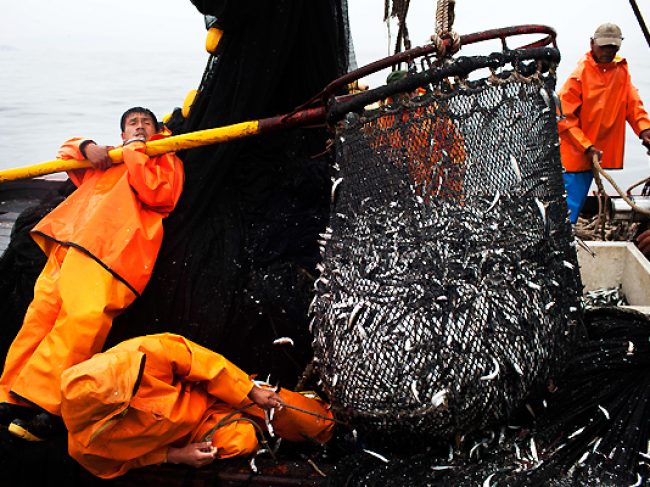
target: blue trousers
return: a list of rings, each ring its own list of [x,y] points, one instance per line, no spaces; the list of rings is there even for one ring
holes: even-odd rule
[[[572,224],[576,223],[581,210],[587,198],[589,189],[593,180],[593,171],[585,171],[583,172],[566,172],[563,174],[566,192],[567,192],[567,204],[569,212],[569,217]]]

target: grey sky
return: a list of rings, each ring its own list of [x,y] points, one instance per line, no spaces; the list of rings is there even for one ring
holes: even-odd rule
[[[39,66],[26,64],[27,72],[16,73],[13,66],[0,66],[0,92],[13,94],[29,103],[32,95],[23,92],[20,79],[31,77],[56,89],[62,86],[77,90],[108,90],[101,82],[91,86],[89,73],[84,72],[85,61],[92,57],[92,65],[95,70],[103,52],[118,52],[131,60],[141,57],[143,66],[151,73],[159,73],[163,76],[170,71],[181,78],[182,87],[171,93],[161,93],[162,110],[181,103],[186,90],[195,88],[207,60],[207,54],[204,49],[205,33],[203,18],[188,0],[22,0],[3,3],[0,19],[0,49],[46,54],[54,69],[44,74]],[[563,59],[558,70],[558,84],[562,83],[589,46],[589,39],[598,24],[610,21],[620,24],[625,38],[621,52],[629,61],[632,76],[646,104],[650,106],[650,51],[628,0],[457,0],[454,31],[463,34],[520,24],[544,24],[552,27],[558,32],[558,43]],[[389,55],[386,23],[382,22],[384,0],[348,0],[352,31],[358,64],[363,65]],[[413,45],[423,45],[435,30],[436,0],[411,0],[411,9],[407,21]],[[640,171],[648,172],[647,157],[638,142],[628,133],[627,156],[633,158]],[[131,72],[132,97],[137,100],[150,91],[151,81]],[[495,42],[463,47],[460,55],[485,54],[500,49],[499,43]],[[56,73],[57,60],[75,59],[76,72]],[[171,52],[182,53],[183,67],[173,65],[163,53]],[[387,73],[382,72],[364,80],[373,87],[383,83]],[[650,0],[637,0],[646,20],[650,25]],[[106,80],[120,73],[120,66],[106,62]],[[530,37],[512,41],[511,46],[516,47],[536,39]],[[26,161],[42,158],[40,154],[24,154]],[[48,101],[56,111],[56,96],[51,96]],[[0,135],[0,153],[8,150]],[[162,98],[166,95],[171,96],[171,101]],[[72,78],[67,80],[62,78],[63,74]],[[66,137],[68,132],[56,135]]]
[[[64,1],[22,0],[18,2],[5,2],[0,20],[0,46],[10,46],[34,49],[69,49],[71,55],[77,50],[92,50],[96,51],[123,49],[125,55],[133,55],[158,49],[184,51],[189,56],[204,57],[203,45],[205,32],[201,15],[188,0],[68,0]],[[512,0],[457,0],[454,30],[461,34],[520,24],[544,24],[555,28],[558,33],[558,43],[564,57],[557,78],[564,80],[581,54],[588,49],[588,39],[597,25],[607,21],[618,23],[622,27],[625,39],[621,53],[630,61],[634,77],[636,66],[649,58],[650,50],[644,39],[628,0],[546,0],[542,1]],[[349,0],[351,27],[359,65],[365,64],[388,54],[387,28],[383,20],[383,0]],[[412,0],[410,12],[407,20],[413,44],[420,45],[427,42],[429,35],[435,31],[436,0]],[[646,21],[650,23],[650,1],[638,0]],[[376,76],[369,79],[373,86],[381,82],[383,77]],[[486,48],[499,49],[497,44],[481,46],[484,54]],[[473,53],[469,45],[462,53]],[[642,93],[647,99],[650,93]]]

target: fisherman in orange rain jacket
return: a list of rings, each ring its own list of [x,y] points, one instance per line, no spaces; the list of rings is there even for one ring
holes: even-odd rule
[[[39,440],[47,436],[60,421],[60,377],[63,370],[90,357],[102,349],[113,320],[143,291],[151,275],[163,236],[162,220],[173,210],[181,194],[184,178],[183,164],[173,152],[150,158],[145,153],[144,141],[159,138],[156,116],[147,108],[135,107],[123,113],[121,121],[124,164],[113,164],[107,152],[112,148],[78,138],[67,141],[60,149],[58,157],[62,159],[88,159],[94,167],[70,171],[69,176],[78,188],[33,228],[31,235],[49,258],[35,285],[34,298],[27,311],[22,326],[8,351],[0,383],[0,424],[21,438]]]
[[[584,56],[559,92],[562,109],[566,118],[559,123],[560,148],[562,163],[566,171],[564,176],[571,222],[576,223],[593,179],[593,156],[597,158],[604,169],[622,169],[623,165],[626,120],[645,145],[650,146],[650,120],[637,91],[631,80],[626,60],[616,55],[621,45],[623,37],[620,29],[616,24],[606,23],[597,28],[591,40],[591,51]]]
[[[315,441],[323,444],[331,438],[334,426],[332,413],[320,399],[286,390],[277,392],[258,386],[241,370],[222,356],[178,335],[158,334],[130,339],[65,371],[62,376],[62,416],[68,431],[69,454],[86,469],[98,477],[113,478],[122,475],[131,469],[168,462],[200,467],[219,459],[248,455],[256,451],[258,444],[256,430],[264,425],[265,410],[276,409],[270,421],[275,434],[290,441]]]
[[[433,109],[428,106],[416,106],[402,113],[398,120],[395,114],[387,113],[377,118],[375,123],[381,130],[373,145],[375,149],[381,150],[394,159],[394,165],[405,164],[416,194],[427,201],[432,197],[450,197],[462,199],[463,195],[462,191],[464,178],[466,153],[462,137],[450,118],[443,115],[434,115]],[[391,72],[387,78],[387,84],[403,79],[408,73],[400,70]],[[423,89],[419,88],[412,93],[399,95],[402,101],[426,93]],[[385,104],[392,104],[394,100],[388,99]]]

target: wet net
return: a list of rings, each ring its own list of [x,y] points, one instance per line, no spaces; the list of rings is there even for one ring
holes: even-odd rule
[[[648,328],[650,321],[647,315],[621,308],[602,307],[586,309],[584,316],[584,332],[577,341],[563,374],[552,385],[535,391],[502,423],[459,437],[420,443],[415,451],[394,450],[379,445],[372,450],[358,447],[339,460],[326,485],[334,487],[339,485],[371,487],[388,485],[411,486],[486,486],[533,487],[606,486],[611,487],[647,485],[650,472],[647,450],[649,428],[648,417],[649,357]]]
[[[333,185],[330,223],[321,240],[323,259],[311,310],[315,365],[338,417],[376,438],[412,442],[419,437],[446,436],[485,427],[507,417],[536,385],[546,381],[562,367],[578,317],[580,282],[575,249],[567,215],[558,146],[551,65],[558,51],[545,47],[525,53],[504,53],[487,57],[460,58],[449,65],[419,73],[367,95],[362,104],[379,93],[388,95],[379,108],[365,110],[348,102],[332,108],[333,117],[343,116],[336,129],[337,173]],[[489,66],[493,74],[472,81],[470,72]]]

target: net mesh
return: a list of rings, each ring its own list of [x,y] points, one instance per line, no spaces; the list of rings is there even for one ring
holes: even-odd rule
[[[336,127],[337,173],[333,185],[330,223],[321,240],[323,257],[321,274],[315,283],[316,295],[311,307],[315,362],[320,379],[338,415],[363,431],[411,442],[419,436],[448,435],[484,427],[508,416],[533,386],[555,374],[565,357],[577,316],[580,283],[565,202],[557,139],[556,116],[551,89],[552,75],[536,72],[527,77],[516,71],[473,81],[444,81],[426,87],[424,94],[413,92],[397,94],[375,109],[348,113]]]

